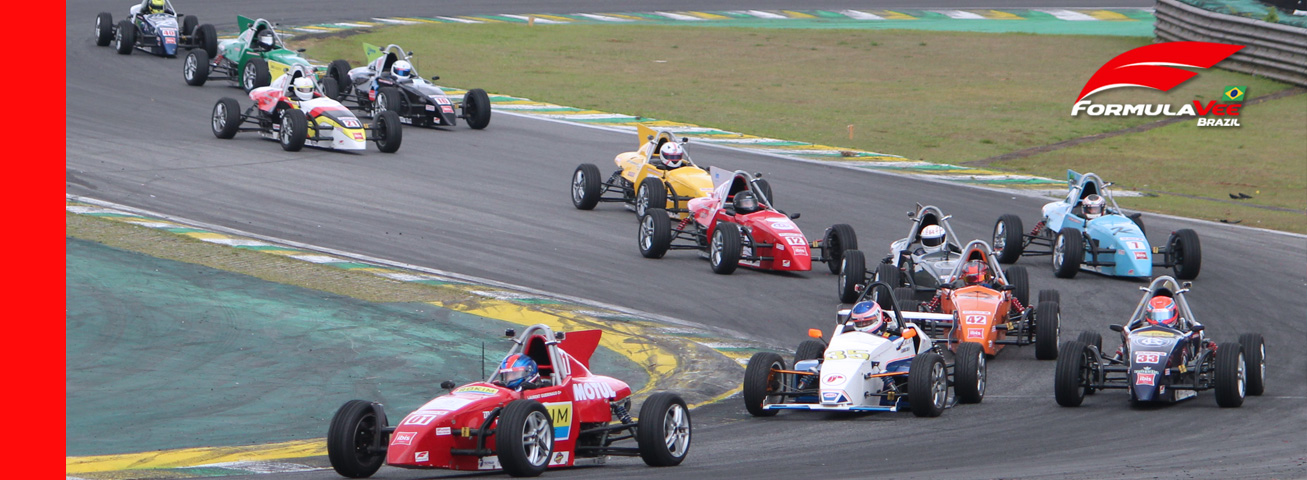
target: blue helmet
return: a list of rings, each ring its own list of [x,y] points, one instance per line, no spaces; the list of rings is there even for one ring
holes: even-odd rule
[[[526,355],[518,354],[513,354],[504,359],[497,373],[497,380],[505,386],[509,388],[517,388],[525,381],[535,378],[538,374],[538,367],[536,362]]]
[[[864,301],[855,305],[851,312],[849,321],[854,327],[858,332],[880,334],[886,325],[882,309],[876,302],[868,301]]]

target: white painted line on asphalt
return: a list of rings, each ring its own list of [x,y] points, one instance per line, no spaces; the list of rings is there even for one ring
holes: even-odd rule
[[[1086,14],[1070,10],[1062,9],[1041,9],[1035,11],[1040,11],[1052,15],[1061,20],[1074,21],[1097,21],[1098,19]]]
[[[343,261],[342,259],[323,255],[291,255],[290,258],[296,259],[313,263],[321,264],[332,263],[339,263]]]
[[[365,28],[374,26],[375,25],[362,24],[352,23],[338,22],[333,25],[341,25],[350,27],[355,28]]]
[[[404,25],[418,24],[422,22],[385,18],[373,17],[372,20],[386,23]]]
[[[697,17],[672,12],[668,12],[656,11],[655,14],[663,16],[669,18],[673,20],[684,21],[700,21],[705,19]]]
[[[518,19],[523,21],[527,21],[531,18],[534,18],[534,23],[547,24],[560,24],[565,22],[554,21],[556,20],[547,19],[535,16],[526,15],[522,15],[502,14],[503,17]]]
[[[634,20],[627,19],[596,14],[587,14],[583,13],[577,15],[595,20],[609,22],[631,22]]]
[[[742,13],[761,18],[770,19],[785,19],[789,18],[783,15],[782,15],[764,11],[756,10],[747,10]]]
[[[940,13],[954,19],[985,19],[985,17],[975,13],[958,10],[932,10],[935,12]]]
[[[273,245],[263,242],[254,240],[221,238],[202,238],[201,240],[205,242],[231,246],[253,247],[258,246],[271,246]]]
[[[884,20],[884,18],[878,15],[856,10],[840,10],[838,13],[857,20]]]
[[[455,17],[445,17],[435,17],[440,19],[445,20],[461,23],[475,24],[484,23],[484,22],[475,20],[459,18]]]
[[[567,119],[592,119],[635,119],[632,116],[619,114],[610,114],[606,113],[602,114],[553,114],[539,113],[534,115],[550,118]]]

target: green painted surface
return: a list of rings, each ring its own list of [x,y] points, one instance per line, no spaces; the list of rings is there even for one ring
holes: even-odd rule
[[[336,408],[351,398],[369,399],[386,403],[392,422],[441,392],[437,385],[444,379],[462,383],[481,379],[481,342],[485,341],[487,370],[493,369],[508,346],[501,333],[509,324],[423,304],[377,304],[180,262],[169,261],[69,238],[66,243],[66,451],[69,456],[138,452],[158,449],[209,446],[232,446],[322,437]],[[617,354],[601,348],[592,361],[596,371],[622,378],[638,390],[648,379],[643,370]]]

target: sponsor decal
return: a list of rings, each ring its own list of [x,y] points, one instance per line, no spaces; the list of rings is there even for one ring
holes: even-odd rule
[[[425,108],[426,112],[427,111],[433,112],[436,111],[436,106],[434,105],[426,105]]]
[[[796,256],[804,256],[809,255],[809,253],[806,246],[793,246],[792,250]]]
[[[481,457],[478,461],[478,470],[496,470],[501,468],[499,461],[497,456],[489,456],[487,457]]]
[[[772,228],[779,230],[796,230],[797,226],[792,222],[785,218],[772,218],[767,220]],[[786,236],[791,245],[798,245],[793,242],[793,236]],[[803,240],[802,244],[806,244],[806,240]],[[802,236],[798,237],[802,240]]]
[[[528,396],[527,398],[532,399],[544,398],[559,395],[562,393],[561,390],[556,390],[550,392],[533,395]]]
[[[824,382],[830,384],[841,384],[846,381],[846,377],[840,374],[833,374],[825,377]]]
[[[1134,252],[1134,258],[1136,259],[1143,260],[1148,259],[1148,253],[1144,251],[1138,251]]]
[[[1136,385],[1146,385],[1151,386],[1155,385],[1155,380],[1156,372],[1136,372]]]
[[[785,267],[789,267],[790,265],[790,261],[788,260],[782,260],[782,266]]]
[[[429,424],[440,416],[439,415],[423,414],[410,414],[400,425],[420,425],[424,426]]]
[[[572,402],[559,402],[555,403],[543,403],[552,421],[554,428],[554,435],[555,441],[566,440],[570,438],[573,410]]]
[[[971,325],[983,325],[987,323],[988,316],[984,315],[966,315],[964,320],[966,324]]]
[[[1163,346],[1168,343],[1166,340],[1158,338],[1146,337],[1144,338],[1140,338],[1135,341],[1140,345],[1147,346]]]
[[[1159,362],[1161,357],[1161,352],[1137,352],[1135,355],[1135,363],[1152,363],[1154,364]]]
[[[550,460],[549,465],[552,466],[565,466],[567,463],[570,456],[570,452],[562,451],[564,452],[554,452]]]
[[[443,396],[429,402],[423,406],[420,410],[424,411],[433,410],[444,410],[440,414],[446,413],[447,411],[456,410],[472,402],[472,400],[458,397]]]
[[[415,436],[415,432],[403,432],[395,434],[397,435],[392,439],[391,444],[392,446],[399,445],[411,445],[411,442]]]
[[[420,451],[415,453],[415,462],[424,462],[429,461],[429,451]]]
[[[445,106],[441,106],[441,111],[444,113],[453,113],[453,108],[452,106],[444,105]]]
[[[438,427],[435,431],[435,435],[440,436],[448,436],[452,434],[452,430],[451,427]]]
[[[364,141],[365,139],[364,134],[361,132],[354,132],[353,135],[354,140],[360,141]]]
[[[492,395],[498,393],[498,389],[491,387],[474,385],[457,388],[450,393],[466,393],[484,395]]]
[[[1160,331],[1145,331],[1143,332],[1139,332],[1133,333],[1134,336],[1145,337],[1173,337],[1174,334],[1166,332]]]
[[[1218,126],[1225,127],[1240,126],[1238,117],[1247,88],[1243,86],[1226,86],[1221,92],[1221,104],[1216,99],[1205,102],[1196,99],[1177,108],[1170,104],[1097,104],[1085,98],[1098,92],[1119,87],[1145,87],[1166,92],[1194,77],[1198,73],[1174,67],[1209,68],[1245,47],[1237,45],[1201,42],[1170,42],[1144,46],[1126,52],[1110,60],[1090,77],[1072,107],[1072,117],[1083,113],[1089,116],[1151,116],[1198,117],[1197,127]],[[1208,118],[1209,115],[1224,118]]]
[[[177,41],[175,37],[169,36],[165,36],[164,39],[164,43],[169,45],[174,44],[176,44]]]
[[[573,385],[573,398],[579,401],[584,400],[610,399],[616,397],[616,394],[608,384],[603,382],[578,382]]]
[[[984,335],[984,330],[979,328],[976,328],[967,330],[967,339],[983,339]]]
[[[823,403],[833,403],[838,402],[840,395],[838,392],[822,392],[822,399]]]

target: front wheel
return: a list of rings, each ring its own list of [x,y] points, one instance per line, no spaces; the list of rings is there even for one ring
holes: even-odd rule
[[[97,17],[94,31],[95,39],[96,46],[108,46],[114,39],[114,33],[112,15],[108,12],[100,12]]]
[[[211,127],[214,134],[217,138],[224,139],[230,139],[235,136],[242,122],[239,104],[235,99],[224,97],[217,102],[213,109],[211,117]]]
[[[741,256],[742,249],[741,230],[737,224],[721,222],[717,224],[711,239],[709,249],[709,259],[713,272],[720,274],[732,274],[738,266]]]
[[[1247,371],[1244,353],[1239,343],[1227,342],[1218,345],[1216,357],[1215,395],[1218,406],[1225,408],[1241,407],[1247,391],[1246,376]]]
[[[385,454],[374,452],[372,448],[377,445],[386,446],[384,430],[387,422],[384,416],[378,416],[377,409],[369,402],[361,400],[350,400],[337,410],[331,421],[327,435],[327,447],[329,460],[334,470],[340,475],[351,478],[364,478],[372,475],[384,464]]]
[[[303,111],[295,109],[287,109],[282,112],[282,116],[280,125],[279,140],[284,151],[300,151],[304,145],[307,138],[307,116]]]
[[[1013,287],[1013,294],[1019,300],[1023,307],[1027,307],[1030,305],[1029,294],[1029,284],[1028,273],[1024,266],[1011,266],[1006,270],[1005,275],[1008,281]]]
[[[535,400],[524,399],[511,401],[500,416],[496,429],[496,452],[504,472],[512,476],[523,477],[531,477],[538,476],[545,471],[552,454],[554,443],[552,420],[546,408]]]
[[[191,86],[203,86],[208,79],[210,66],[210,56],[203,50],[196,49],[190,52],[184,60],[183,67],[183,74],[185,82]]]
[[[636,438],[640,456],[647,465],[656,467],[673,466],[679,465],[687,456],[691,441],[691,418],[685,402],[680,396],[669,392],[660,392],[652,395],[645,401],[640,410]]]
[[[216,32],[216,28],[211,24],[204,24],[198,26],[195,30],[193,39],[198,46],[208,54],[209,58],[213,58],[217,56],[218,37]]]
[[[786,364],[780,355],[772,352],[757,352],[747,362],[741,393],[747,410],[751,415],[759,417],[774,416],[779,411],[764,409],[765,405],[783,402],[784,397],[777,394],[781,391],[782,375],[773,371],[785,369]]]
[[[1201,268],[1201,249],[1197,233],[1190,229],[1181,229],[1172,234],[1168,241],[1168,253],[1173,263],[1173,270],[1177,278],[1183,280],[1192,280],[1197,277]]]
[[[987,368],[986,359],[983,347],[977,343],[965,342],[958,345],[955,355],[955,392],[960,403],[980,403],[984,397],[987,375]]]
[[[1047,301],[1037,304],[1035,314],[1035,355],[1038,360],[1053,360],[1058,358],[1058,343],[1060,335],[1060,304],[1055,301]]]
[[[193,35],[198,24],[198,17],[194,15],[177,15],[182,18],[181,25],[181,35],[185,36],[189,36]]]
[[[1091,352],[1082,341],[1070,341],[1062,345],[1055,369],[1055,398],[1057,403],[1064,407],[1077,407],[1081,405],[1089,388],[1091,364]]]
[[[637,217],[643,217],[650,208],[665,208],[666,204],[666,189],[661,180],[653,177],[646,177],[639,184],[635,195],[634,206]]]
[[[1056,235],[1052,253],[1052,262],[1055,276],[1061,278],[1073,278],[1078,272],[1084,256],[1084,248],[1083,237],[1080,231],[1072,228],[1065,228]]]
[[[385,111],[390,111],[403,112],[402,98],[403,99],[401,91],[395,87],[380,87],[377,92],[373,115],[378,116]]]
[[[856,233],[850,225],[844,224],[836,224],[828,229],[821,245],[824,251],[827,265],[832,274],[840,274],[845,251],[858,249]]]
[[[638,244],[641,255],[645,258],[662,258],[670,247],[672,239],[670,220],[666,211],[660,208],[649,209],[646,215],[640,218],[638,233]]]
[[[1023,226],[1021,220],[1018,216],[1010,214],[1004,214],[996,222],[993,233],[993,251],[997,256],[997,261],[1002,264],[1011,264],[1016,262],[1023,253]]]
[[[337,100],[341,100],[347,94],[352,93],[353,87],[353,83],[349,74],[350,66],[348,61],[341,59],[331,61],[328,68],[328,75],[336,80],[338,87],[337,96],[331,98]]]
[[[248,93],[253,90],[270,84],[270,80],[269,66],[264,58],[254,57],[248,60],[242,69],[241,80],[242,88]]]
[[[487,127],[490,122],[491,114],[491,104],[487,94],[483,89],[475,88],[466,92],[463,99],[462,106],[463,116],[467,121],[470,128],[479,130]]]
[[[841,302],[846,303],[853,303],[859,295],[858,286],[866,281],[866,267],[864,253],[858,250],[846,250],[842,260],[843,264],[838,275],[838,295]]]
[[[1247,395],[1262,395],[1264,390],[1265,356],[1264,340],[1262,334],[1244,334],[1237,338],[1243,350],[1246,364]]]
[[[599,168],[593,164],[586,163],[578,166],[574,172],[571,183],[572,199],[575,208],[582,210],[591,210],[599,203],[602,188]]]
[[[114,36],[115,49],[117,53],[125,55],[130,55],[134,48],[136,40],[136,27],[130,20],[122,20],[119,23]]]
[[[374,124],[373,133],[375,137],[375,142],[379,150],[384,153],[394,153],[398,151],[402,142],[402,127],[399,115],[392,111],[383,112],[373,119]]]
[[[937,417],[942,414],[946,406],[948,394],[948,379],[944,360],[940,355],[931,351],[927,351],[914,357],[909,367],[908,391],[910,408],[916,417]]]

